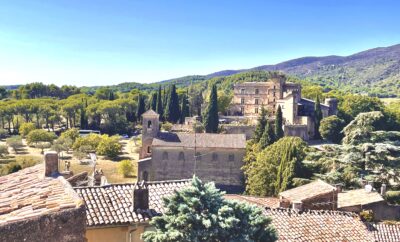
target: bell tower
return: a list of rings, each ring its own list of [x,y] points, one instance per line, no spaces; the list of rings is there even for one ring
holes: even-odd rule
[[[155,137],[157,137],[159,130],[159,114],[158,114],[154,111],[150,109],[142,115],[142,146],[140,154],[140,159],[142,159],[151,156],[151,148],[152,142]]]

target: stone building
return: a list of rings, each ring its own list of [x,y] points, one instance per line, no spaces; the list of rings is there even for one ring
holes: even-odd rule
[[[229,111],[229,115],[240,116],[244,116],[256,123],[262,106],[268,111],[270,117],[273,118],[278,107],[281,106],[284,122],[284,131],[286,136],[299,136],[306,140],[314,136],[314,110],[315,102],[301,97],[301,85],[293,83],[287,82],[284,75],[277,75],[266,82],[247,82],[234,85],[234,95],[231,107]],[[324,117],[337,114],[337,100],[332,98],[327,98],[324,103],[321,103],[321,109]]]
[[[139,180],[167,180],[186,179],[190,178],[195,174],[204,181],[213,181],[219,188],[230,191],[241,191],[243,188],[243,173],[241,169],[244,155],[245,154],[246,138],[244,134],[222,134],[192,133],[183,133],[159,132],[159,119],[158,114],[151,110],[142,115],[143,123],[142,146],[138,168],[138,174]]]
[[[60,174],[58,170],[58,157],[56,153],[45,153],[45,164],[41,164],[1,177],[0,178],[0,242],[17,242],[21,241],[40,242],[82,242],[86,241],[85,237],[86,225],[86,216],[84,203],[75,192],[67,181]]]

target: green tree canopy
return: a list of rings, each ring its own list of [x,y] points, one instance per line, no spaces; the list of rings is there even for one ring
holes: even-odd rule
[[[259,142],[261,149],[263,149],[272,144],[276,141],[276,137],[273,129],[271,124],[268,121],[264,130],[264,132]]]
[[[211,242],[240,241],[258,241],[268,242],[277,240],[277,236],[275,231],[270,224],[272,220],[264,216],[261,209],[253,205],[236,201],[226,200],[223,197],[223,193],[216,189],[213,183],[209,183],[203,184],[198,178],[194,177],[192,181],[192,186],[177,192],[172,196],[164,199],[164,203],[167,211],[161,216],[153,218],[150,223],[155,227],[155,231],[149,231],[144,233],[142,237],[144,241],[173,242],[171,241],[194,242],[207,241]]]
[[[332,115],[325,118],[321,120],[321,125],[320,123],[319,131],[323,139],[329,141],[336,143],[340,143],[343,137],[343,135],[342,131],[344,127],[345,123],[342,119],[338,118],[336,115]]]
[[[267,121],[267,112],[263,105],[261,108],[261,112],[259,115],[257,125],[255,130],[254,137],[253,138],[255,142],[259,142],[264,132]]]
[[[280,105],[278,105],[278,107],[275,118],[275,123],[274,127],[275,135],[277,140],[283,137],[284,136],[284,132],[282,126],[283,128],[283,121],[282,110]]]
[[[165,119],[168,121],[172,123],[176,123],[180,118],[179,102],[179,98],[176,91],[176,87],[177,86],[173,85],[172,86],[170,89],[165,112]]]
[[[320,100],[318,96],[315,102],[314,113],[314,138],[316,139],[320,139],[321,137],[320,133],[319,132],[320,123],[323,117],[322,111],[321,109]]]

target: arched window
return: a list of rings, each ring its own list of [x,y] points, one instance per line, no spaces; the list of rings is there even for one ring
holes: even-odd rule
[[[218,154],[217,153],[213,153],[212,156],[212,161],[217,161],[218,159]]]
[[[152,127],[152,123],[150,119],[147,124],[147,128],[151,129]]]
[[[168,152],[164,151],[162,155],[162,159],[164,160],[168,160]]]
[[[146,171],[144,171],[142,175],[142,180],[147,181],[148,181],[148,172]]]
[[[234,154],[229,154],[228,159],[228,161],[234,161],[235,157]]]
[[[182,152],[180,152],[178,158],[178,160],[184,160],[185,158],[184,153]]]

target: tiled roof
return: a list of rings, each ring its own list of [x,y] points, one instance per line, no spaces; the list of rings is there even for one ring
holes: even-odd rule
[[[142,114],[142,116],[157,116],[158,118],[159,114],[158,113],[151,109]]]
[[[367,225],[369,230],[373,235],[376,241],[381,242],[396,242],[400,241],[400,224],[396,224],[376,223],[368,223]]]
[[[65,209],[78,207],[82,205],[82,201],[77,195],[67,181],[62,177],[55,178],[49,177],[44,177],[44,164],[40,164],[35,166],[21,170],[17,172],[4,176],[0,177],[0,225],[5,223],[28,219],[45,214],[56,212]]]
[[[298,211],[291,209],[281,209],[283,208],[271,209],[267,208],[265,212],[266,215],[272,218],[272,224],[278,232],[279,241],[336,241],[340,242],[363,241],[363,242],[374,241],[373,235],[368,230],[366,225],[360,220],[359,216],[353,213],[324,210],[312,210]]]
[[[223,196],[225,197],[223,198],[237,200],[239,201],[251,203],[253,204],[263,206],[261,207],[278,208],[279,206],[279,200],[278,198],[270,197],[259,197],[243,195],[233,194],[227,194]]]
[[[360,205],[370,204],[372,203],[384,201],[383,197],[377,192],[375,191],[368,192],[364,189],[357,189],[355,190],[345,191],[338,193],[338,208],[345,207],[355,206]]]
[[[235,148],[244,149],[246,146],[246,139],[245,134],[220,134],[200,133],[194,134],[182,133],[178,133],[160,132],[157,137],[153,139],[152,146],[154,147],[158,146],[175,147],[194,147],[195,145],[199,148]]]
[[[321,180],[316,180],[316,181],[282,192],[279,195],[291,201],[296,201],[300,202],[317,196],[329,193],[335,190],[336,191],[335,187]]]
[[[93,187],[82,187],[74,188],[81,198],[85,201],[86,205],[87,225],[92,226],[113,225],[143,222],[154,216],[164,212],[163,203],[163,197],[172,195],[174,191],[190,186],[190,180],[178,180],[176,181],[147,182],[146,184],[149,190],[149,209],[141,211],[133,211],[133,191],[135,184],[114,184],[105,186]]]

